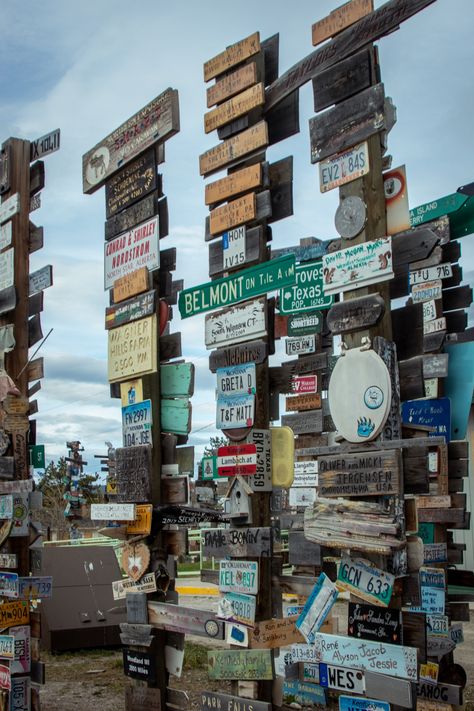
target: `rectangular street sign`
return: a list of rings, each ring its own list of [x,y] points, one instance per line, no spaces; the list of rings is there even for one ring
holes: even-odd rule
[[[242,444],[240,445],[231,445],[218,448],[218,458],[217,462],[218,468],[218,476],[221,477],[238,476],[236,475],[247,476],[252,475],[256,473],[257,456],[255,444]]]
[[[295,259],[292,254],[279,259],[266,262],[257,266],[246,269],[226,277],[195,287],[181,291],[179,297],[179,309],[182,318],[187,318],[194,315],[242,301],[293,284],[295,280]]]
[[[37,139],[30,142],[30,162],[36,160],[59,150],[60,146],[60,129],[56,129],[45,135]]]
[[[295,272],[295,278],[292,284],[284,286],[280,291],[280,312],[283,314],[290,314],[303,311],[313,311],[317,309],[328,309],[332,304],[335,298],[331,295],[325,295],[323,288],[323,267],[321,259],[316,261],[297,266]]]
[[[369,172],[369,164],[368,143],[365,141],[347,150],[329,158],[319,163],[320,191],[323,193],[356,179],[361,177]]]

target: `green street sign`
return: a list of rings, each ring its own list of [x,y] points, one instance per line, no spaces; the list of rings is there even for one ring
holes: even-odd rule
[[[300,314],[293,314],[288,317],[287,328],[287,332],[288,336],[302,336],[322,332],[323,316],[320,312],[316,312],[312,312]]]
[[[288,287],[280,289],[279,308],[282,314],[290,314],[307,311],[313,311],[317,309],[328,309],[333,303],[334,299],[334,295],[325,295],[323,289],[323,273],[322,260],[318,260],[296,267],[296,282]]]
[[[295,258],[293,254],[237,272],[229,276],[195,287],[181,291],[179,297],[179,311],[183,319],[211,310],[230,305],[293,284],[295,280]]]
[[[202,480],[208,480],[219,479],[217,468],[217,456],[209,456],[207,457],[203,457],[201,466],[202,468]]]
[[[412,227],[437,219],[445,215],[449,215],[458,210],[469,200],[468,196],[457,192],[452,194],[424,204],[410,210],[410,220]]]
[[[45,445],[35,445],[29,447],[29,451],[30,465],[32,465],[34,469],[46,469],[45,460]]]

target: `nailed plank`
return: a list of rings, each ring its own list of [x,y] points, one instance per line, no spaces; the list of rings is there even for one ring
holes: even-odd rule
[[[321,555],[321,546],[306,539],[303,532],[294,530],[296,531],[290,531],[288,536],[289,556],[289,561],[290,565],[320,566],[322,558]]]
[[[268,355],[268,345],[265,341],[260,340],[249,343],[235,346],[229,348],[224,348],[210,352],[209,361],[209,368],[214,374],[219,367],[228,367],[234,365],[238,365],[250,362],[259,364],[263,362]]]
[[[152,626],[169,631],[174,631],[186,633],[214,639],[224,639],[224,623],[220,620],[216,618],[215,613],[211,611],[185,607],[172,604],[153,601],[148,601],[148,616],[149,622]]]
[[[224,76],[213,85],[206,89],[207,107],[209,108],[226,100],[232,97],[255,84],[257,81],[257,65],[255,60],[246,64],[234,71]]]
[[[44,231],[43,227],[36,227],[31,221],[29,224],[29,233],[28,250],[31,255],[33,253],[44,247],[43,246],[44,242]]]
[[[272,145],[293,135],[299,133],[300,129],[299,116],[299,91],[297,90],[290,94],[270,111],[265,116],[268,125],[269,145]]]
[[[398,450],[387,450],[377,453],[342,454],[335,457],[318,457],[318,494],[323,497],[379,496],[388,494],[392,495],[400,492],[400,459]]]
[[[268,217],[267,222],[269,224],[289,216],[293,214],[293,157],[289,156],[269,165],[269,175],[271,202],[271,213]]]
[[[116,449],[116,457],[115,476],[117,483],[117,492],[116,497],[118,502],[124,502],[145,503],[150,501],[151,493],[152,459],[152,449],[150,445],[139,445],[139,446],[119,448]]]
[[[137,225],[147,221],[158,214],[159,206],[160,191],[156,190],[139,201],[110,218],[105,223],[105,239],[110,240],[115,236],[123,232],[127,232]]]
[[[35,380],[42,379],[44,376],[44,360],[42,356],[33,360],[28,364],[27,369],[28,382]]]
[[[302,413],[298,413],[289,415],[285,415],[281,417],[282,425],[290,427],[296,435],[315,432],[317,433],[323,431],[323,417],[322,410],[313,410]]]
[[[106,182],[105,190],[106,215],[108,219],[115,215],[155,190],[157,186],[157,179],[155,155],[155,149],[151,148],[125,166]]]
[[[315,46],[339,33],[373,11],[373,0],[350,0],[334,10],[327,16],[312,25],[312,44]]]
[[[321,408],[321,395],[318,393],[311,393],[313,394],[297,395],[286,399],[286,412],[315,410]]]
[[[466,308],[471,305],[473,298],[473,290],[468,286],[462,286],[455,288],[442,291],[443,305],[443,312],[452,311],[457,309]]]
[[[105,327],[107,330],[137,320],[150,316],[155,313],[156,307],[156,291],[153,290],[146,293],[107,308],[105,314]]]
[[[124,301],[129,298],[147,291],[149,287],[149,275],[148,268],[145,266],[134,271],[114,281],[113,290],[113,300],[114,304]]]
[[[263,177],[262,164],[258,163],[235,171],[223,178],[208,184],[205,187],[205,204],[208,205],[216,204],[239,194],[258,187],[262,186]]]
[[[125,707],[126,711],[162,711],[161,696],[161,691],[157,689],[138,686],[127,685],[125,689]]]
[[[244,90],[240,93],[224,102],[204,115],[204,128],[206,134],[226,124],[258,107],[263,105],[265,98],[263,82],[261,82]]]
[[[259,123],[207,151],[199,157],[200,170],[200,174],[204,176],[211,174],[244,157],[268,146],[268,129],[266,121],[260,121]]]
[[[260,52],[260,36],[258,31],[251,35],[231,45],[225,50],[204,63],[204,81],[208,81],[233,67]]]
[[[320,115],[310,119],[311,162],[315,163],[358,143],[385,129],[385,118],[384,107],[385,97],[383,84],[380,83],[363,91]]]
[[[175,333],[160,337],[159,354],[160,363],[177,358],[181,357],[182,353],[181,344],[181,332]]]
[[[202,531],[202,552],[204,556],[220,559],[228,556],[237,557],[242,557],[255,556],[267,558],[272,556],[273,543],[272,534],[272,528],[264,528],[214,529],[206,529]]]
[[[28,347],[32,347],[37,343],[43,338],[43,334],[41,326],[41,321],[40,314],[37,314],[28,320]]]
[[[271,711],[272,704],[267,702],[257,701],[253,699],[227,695],[213,691],[201,690],[200,697],[201,711],[214,710],[234,709],[240,711]]]
[[[227,230],[255,219],[256,217],[256,193],[250,193],[231,201],[211,211],[209,218],[209,230],[211,235],[217,235]]]
[[[320,111],[344,100],[366,89],[373,83],[374,67],[373,50],[365,47],[362,51],[338,63],[321,73],[313,80],[314,108],[316,112]]]
[[[246,341],[266,336],[268,332],[268,309],[266,296],[248,302],[244,302],[206,315],[205,322],[205,342],[206,348],[227,347],[235,343],[240,344]]]
[[[327,315],[327,325],[331,332],[335,334],[351,333],[351,332],[372,327],[378,324],[382,318],[385,312],[385,303],[383,298],[378,294],[373,294],[334,304],[330,308]]]

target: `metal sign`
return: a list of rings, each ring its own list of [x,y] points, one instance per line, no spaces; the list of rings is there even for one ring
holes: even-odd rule
[[[297,488],[318,486],[318,461],[296,461],[294,464],[294,478],[292,486]]]
[[[236,475],[247,476],[252,475],[256,473],[257,461],[256,444],[243,444],[241,445],[235,445],[220,447],[218,449],[218,456],[217,460],[218,472],[218,477],[238,476]]]
[[[361,598],[370,602],[374,602],[387,607],[391,598],[395,577],[389,573],[367,564],[363,559],[353,559],[343,556],[338,570],[337,585],[339,589],[348,591]]]
[[[222,396],[217,399],[216,426],[219,429],[232,429],[250,427],[254,424],[255,395],[242,395],[230,397],[224,397]]]
[[[226,368],[219,368],[216,370],[217,380],[217,391],[218,397],[223,396],[230,396],[250,394],[255,394],[256,390],[256,368],[255,363],[249,363]]]
[[[320,686],[324,687],[352,693],[364,693],[365,689],[364,677],[363,672],[332,665],[321,663],[319,665],[319,682]]]
[[[51,598],[53,594],[53,578],[50,576],[31,576],[27,577],[18,577],[18,597],[23,599],[46,598]]]
[[[292,377],[292,393],[299,394],[313,394],[317,392],[317,375],[302,375],[300,376],[296,375]]]
[[[295,273],[295,283],[280,290],[279,305],[280,312],[283,314],[291,314],[296,312],[309,311],[313,311],[317,309],[328,309],[332,304],[335,298],[331,295],[325,295],[323,287],[323,262],[319,260],[298,266],[297,265]]]
[[[56,129],[41,137],[30,142],[30,162],[36,160],[59,150],[60,146],[60,129]]]
[[[308,335],[306,336],[299,336],[292,338],[286,338],[285,345],[286,354],[290,356],[309,354],[316,352],[316,342],[315,335]]]
[[[305,313],[292,315],[288,316],[287,325],[287,336],[301,336],[322,332],[323,316],[320,312],[315,312],[313,313]]]
[[[390,704],[384,701],[365,698],[359,698],[351,696],[347,696],[339,695],[339,711],[390,711]]]
[[[468,200],[468,196],[457,192],[452,194],[424,204],[416,207],[410,211],[410,218],[412,227],[437,219],[445,215],[449,215],[454,212],[458,211],[464,204]]]
[[[322,265],[322,271],[324,278],[324,295],[333,294],[388,280],[393,277],[392,254],[392,241],[390,236],[346,248],[323,256]]]
[[[412,288],[410,293],[413,303],[422,303],[428,301],[439,299],[442,297],[442,283],[441,279],[431,281],[418,284],[415,284]]]
[[[35,469],[44,469],[46,465],[45,462],[45,445],[33,445],[29,447],[30,463]]]
[[[445,263],[429,267],[419,269],[409,272],[409,285],[411,286],[440,279],[450,278],[453,274],[451,262]]]
[[[259,338],[267,335],[267,301],[265,297],[231,307],[205,316],[205,343],[207,349],[223,346],[228,346],[235,343],[241,343]]]
[[[308,643],[312,644],[315,639],[315,635],[323,624],[335,602],[338,596],[338,590],[325,573],[321,573],[303,609],[296,622],[296,626]]]
[[[14,284],[14,248],[12,247],[0,253],[0,291],[12,287]]]
[[[194,315],[242,301],[292,284],[295,280],[295,260],[293,254],[276,260],[272,260],[263,264],[240,271],[235,274],[195,287],[181,291],[179,297],[179,309],[182,318],[187,318]]]
[[[246,441],[247,443],[255,445],[257,458],[256,463],[256,473],[247,477],[246,482],[254,492],[265,491],[272,491],[272,480],[271,451],[271,439],[270,430],[252,429],[248,435]]]
[[[365,141],[347,150],[325,160],[319,163],[320,192],[324,193],[361,177],[369,172],[369,162],[368,143]]]
[[[225,232],[222,237],[223,253],[223,265],[224,271],[235,267],[241,264],[245,263],[246,251],[245,245],[246,239],[246,226],[240,226],[242,227]]]
[[[258,593],[259,575],[258,562],[250,561],[226,560],[221,560],[219,570],[219,590],[223,592],[230,592],[251,594],[255,595]]]
[[[219,600],[218,607],[217,616],[222,619],[247,626],[253,626],[255,620],[256,608],[256,599],[255,595],[229,591]],[[221,563],[226,562],[236,563],[238,561],[221,561]],[[219,588],[222,589],[219,579]],[[227,584],[224,580],[223,585]]]
[[[107,290],[113,287],[115,281],[145,266],[151,271],[159,268],[160,264],[159,237],[159,217],[155,217],[104,243],[104,289]]]
[[[429,433],[429,437],[444,436],[449,443],[451,437],[451,402],[449,398],[438,398],[436,399],[414,400],[409,400],[402,403],[401,414],[403,423],[409,425],[420,425],[434,428],[433,431]]]
[[[123,447],[131,447],[139,445],[152,444],[151,438],[152,422],[152,404],[150,399],[145,401],[122,407],[122,421]]]

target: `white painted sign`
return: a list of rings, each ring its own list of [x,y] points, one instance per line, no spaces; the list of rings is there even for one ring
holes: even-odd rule
[[[147,573],[137,582],[129,578],[112,582],[112,588],[114,600],[118,600],[125,599],[127,592],[140,592],[149,593],[157,591],[156,578],[155,573]]]
[[[234,366],[219,368],[216,370],[217,382],[217,396],[229,396],[251,394],[256,393],[256,368],[255,363],[248,363]]]
[[[159,245],[159,222],[158,217],[154,217],[111,240],[106,242],[104,246],[104,286],[105,290],[112,288],[116,280],[146,266],[151,271],[158,269],[160,264]]]
[[[294,463],[294,478],[292,486],[297,488],[306,487],[317,487],[318,483],[318,465],[317,461],[298,461]]]
[[[411,290],[411,296],[413,303],[421,303],[427,301],[439,299],[442,297],[442,280],[434,280],[436,281],[427,282],[413,286]]]
[[[239,623],[245,625],[252,626],[255,620],[256,608],[256,597],[253,595],[228,591],[219,601],[218,606],[217,617],[230,621]]]
[[[52,265],[46,265],[46,266],[36,271],[29,275],[29,294],[30,296],[52,286],[53,280],[53,269]]]
[[[436,333],[438,332],[445,331],[447,326],[446,321],[446,317],[441,317],[424,323],[423,327],[423,331],[424,335],[428,335],[432,333]]]
[[[435,300],[431,300],[423,302],[423,323],[428,322],[437,318],[436,304]]]
[[[431,281],[441,279],[449,278],[453,275],[451,263],[446,263],[411,271],[409,273],[409,285],[412,286]]]
[[[223,261],[224,271],[242,264],[245,262],[246,250],[245,246],[246,234],[246,229],[244,225],[240,227],[224,233],[222,238],[223,252]]]
[[[307,487],[295,488],[291,487],[289,490],[289,503],[290,507],[305,507],[313,503],[316,499],[316,492],[315,488],[305,488]]]
[[[255,395],[242,395],[230,397],[226,397],[222,396],[217,399],[216,424],[218,429],[230,429],[252,427],[254,420]]]
[[[109,503],[107,504],[91,504],[90,516],[91,520],[103,520],[126,521],[134,521],[136,517],[135,512],[135,504],[123,503]]]
[[[321,573],[303,609],[296,622],[296,626],[308,643],[313,644],[316,634],[324,622],[335,602],[338,596],[338,592],[335,586],[325,573]]]
[[[6,289],[14,285],[14,248],[12,247],[1,253],[0,254],[0,290]]]
[[[290,356],[314,353],[316,350],[316,339],[315,335],[308,335],[306,336],[302,336],[287,338],[285,343],[286,349],[286,354]]]
[[[323,193],[363,176],[369,172],[369,161],[368,146],[367,142],[363,142],[347,150],[325,160],[319,163],[320,191]]]
[[[12,244],[12,223],[13,222],[9,221],[4,224],[0,226],[0,249],[4,249]]]
[[[207,349],[235,344],[257,339],[267,334],[267,301],[264,297],[252,301],[226,308],[220,311],[206,315],[205,322],[205,343]]]
[[[314,646],[316,661],[339,666],[344,666],[352,668],[381,673],[391,676],[409,679],[413,681],[417,681],[417,648],[407,647],[342,636],[320,633],[316,633]]]
[[[20,211],[20,197],[19,193],[16,193],[0,204],[0,224],[4,223]]]
[[[379,283],[391,279],[393,274],[391,237],[386,237],[355,245],[323,256],[323,289],[325,295],[335,294],[374,283]]]
[[[229,560],[221,560],[219,570],[219,589],[223,592],[234,592],[256,594],[258,593],[258,562],[251,561]]]

